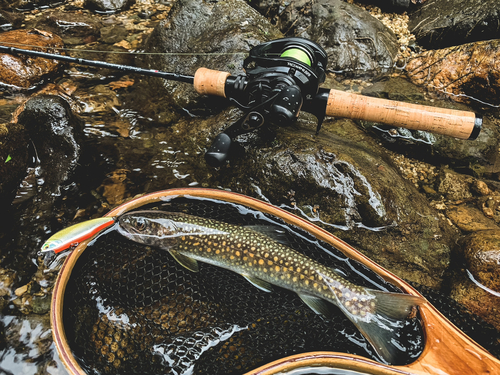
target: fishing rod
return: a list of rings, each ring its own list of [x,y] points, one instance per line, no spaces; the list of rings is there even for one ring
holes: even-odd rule
[[[327,55],[324,49],[310,40],[296,37],[288,37],[263,43],[252,48],[242,64],[246,74],[234,76],[227,72],[201,68],[196,71],[194,76],[184,75],[78,58],[5,46],[0,46],[0,52],[12,54],[23,54],[85,65],[107,68],[193,84],[195,90],[199,93],[227,98],[244,112],[243,116],[217,136],[205,155],[206,162],[213,167],[221,166],[227,159],[232,143],[237,136],[255,130],[270,122],[285,126],[296,120],[301,110],[315,115],[318,121],[316,133],[320,131],[325,116],[340,117],[375,122],[415,130],[427,131],[456,138],[474,140],[479,135],[482,125],[482,118],[473,112],[433,107],[372,97],[319,87],[326,79]]]

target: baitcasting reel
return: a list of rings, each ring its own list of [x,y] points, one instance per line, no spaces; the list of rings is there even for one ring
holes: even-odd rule
[[[314,107],[310,104],[318,93],[319,85],[325,81],[325,72],[327,64],[327,55],[323,48],[308,40],[302,38],[290,37],[263,43],[251,49],[249,55],[244,61],[243,66],[247,74],[234,77],[227,77],[225,84],[225,95],[246,113],[241,118],[217,136],[212,145],[206,153],[205,158],[208,164],[214,167],[220,166],[226,160],[233,139],[239,135],[252,131],[263,126],[267,121],[279,125],[287,125],[296,120],[305,102],[307,107]],[[318,131],[325,116],[325,107],[316,109],[315,114],[318,118]]]

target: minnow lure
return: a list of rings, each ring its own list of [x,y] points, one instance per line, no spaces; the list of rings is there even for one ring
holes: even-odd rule
[[[54,234],[42,245],[41,250],[44,252],[53,251],[57,253],[69,248],[77,245],[81,242],[91,237],[115,223],[116,217],[103,217],[89,220],[68,227]]]
[[[396,325],[406,318],[415,306],[424,302],[421,298],[405,294],[378,291],[356,285],[339,276],[335,271],[274,240],[270,236],[248,227],[237,226],[210,219],[179,213],[151,210],[126,213],[119,217],[117,231],[132,241],[165,249],[184,267],[194,272],[198,271],[198,261],[207,263],[231,270],[243,276],[251,283],[262,290],[271,291],[273,285],[294,291],[314,312],[327,316],[331,315],[327,301],[339,307],[344,314],[353,322],[367,339],[381,358],[388,363],[395,361],[398,350],[394,342],[394,327],[387,323],[396,321]]]

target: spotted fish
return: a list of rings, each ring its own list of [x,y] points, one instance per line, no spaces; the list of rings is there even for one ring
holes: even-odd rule
[[[328,316],[330,311],[327,301],[339,307],[344,314],[354,323],[370,343],[382,360],[388,363],[394,363],[398,350],[393,342],[395,326],[387,323],[391,321],[402,322],[409,314],[414,306],[424,303],[421,298],[405,294],[378,291],[356,285],[343,278],[334,270],[311,259],[272,238],[259,229],[234,225],[210,219],[179,213],[150,210],[131,212],[120,216],[118,230],[123,235],[133,241],[167,250],[184,267],[194,272],[198,272],[198,261],[221,267],[238,273],[255,286],[265,291],[271,291],[273,285],[294,291],[316,313]]]

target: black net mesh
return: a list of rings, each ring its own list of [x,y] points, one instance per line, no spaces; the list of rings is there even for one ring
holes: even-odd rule
[[[348,319],[337,309],[334,317],[327,320],[315,314],[292,292],[277,288],[269,294],[251,286],[241,275],[206,264],[200,264],[200,272],[194,274],[180,266],[167,252],[133,243],[111,229],[99,236],[84,252],[74,268],[66,290],[63,316],[68,342],[80,364],[90,374],[182,374],[186,373],[219,374],[241,374],[269,362],[289,355],[311,351],[337,351],[356,354],[375,359],[371,347]],[[223,202],[190,198],[176,198],[160,205],[162,210],[178,211],[241,225],[278,225],[285,228],[289,246],[335,269],[356,284],[389,291],[399,291],[362,265],[345,257],[340,251],[297,228],[286,226],[281,220],[244,207]],[[418,318],[407,320],[398,340],[405,348],[398,364],[411,363],[423,350],[422,330]]]

